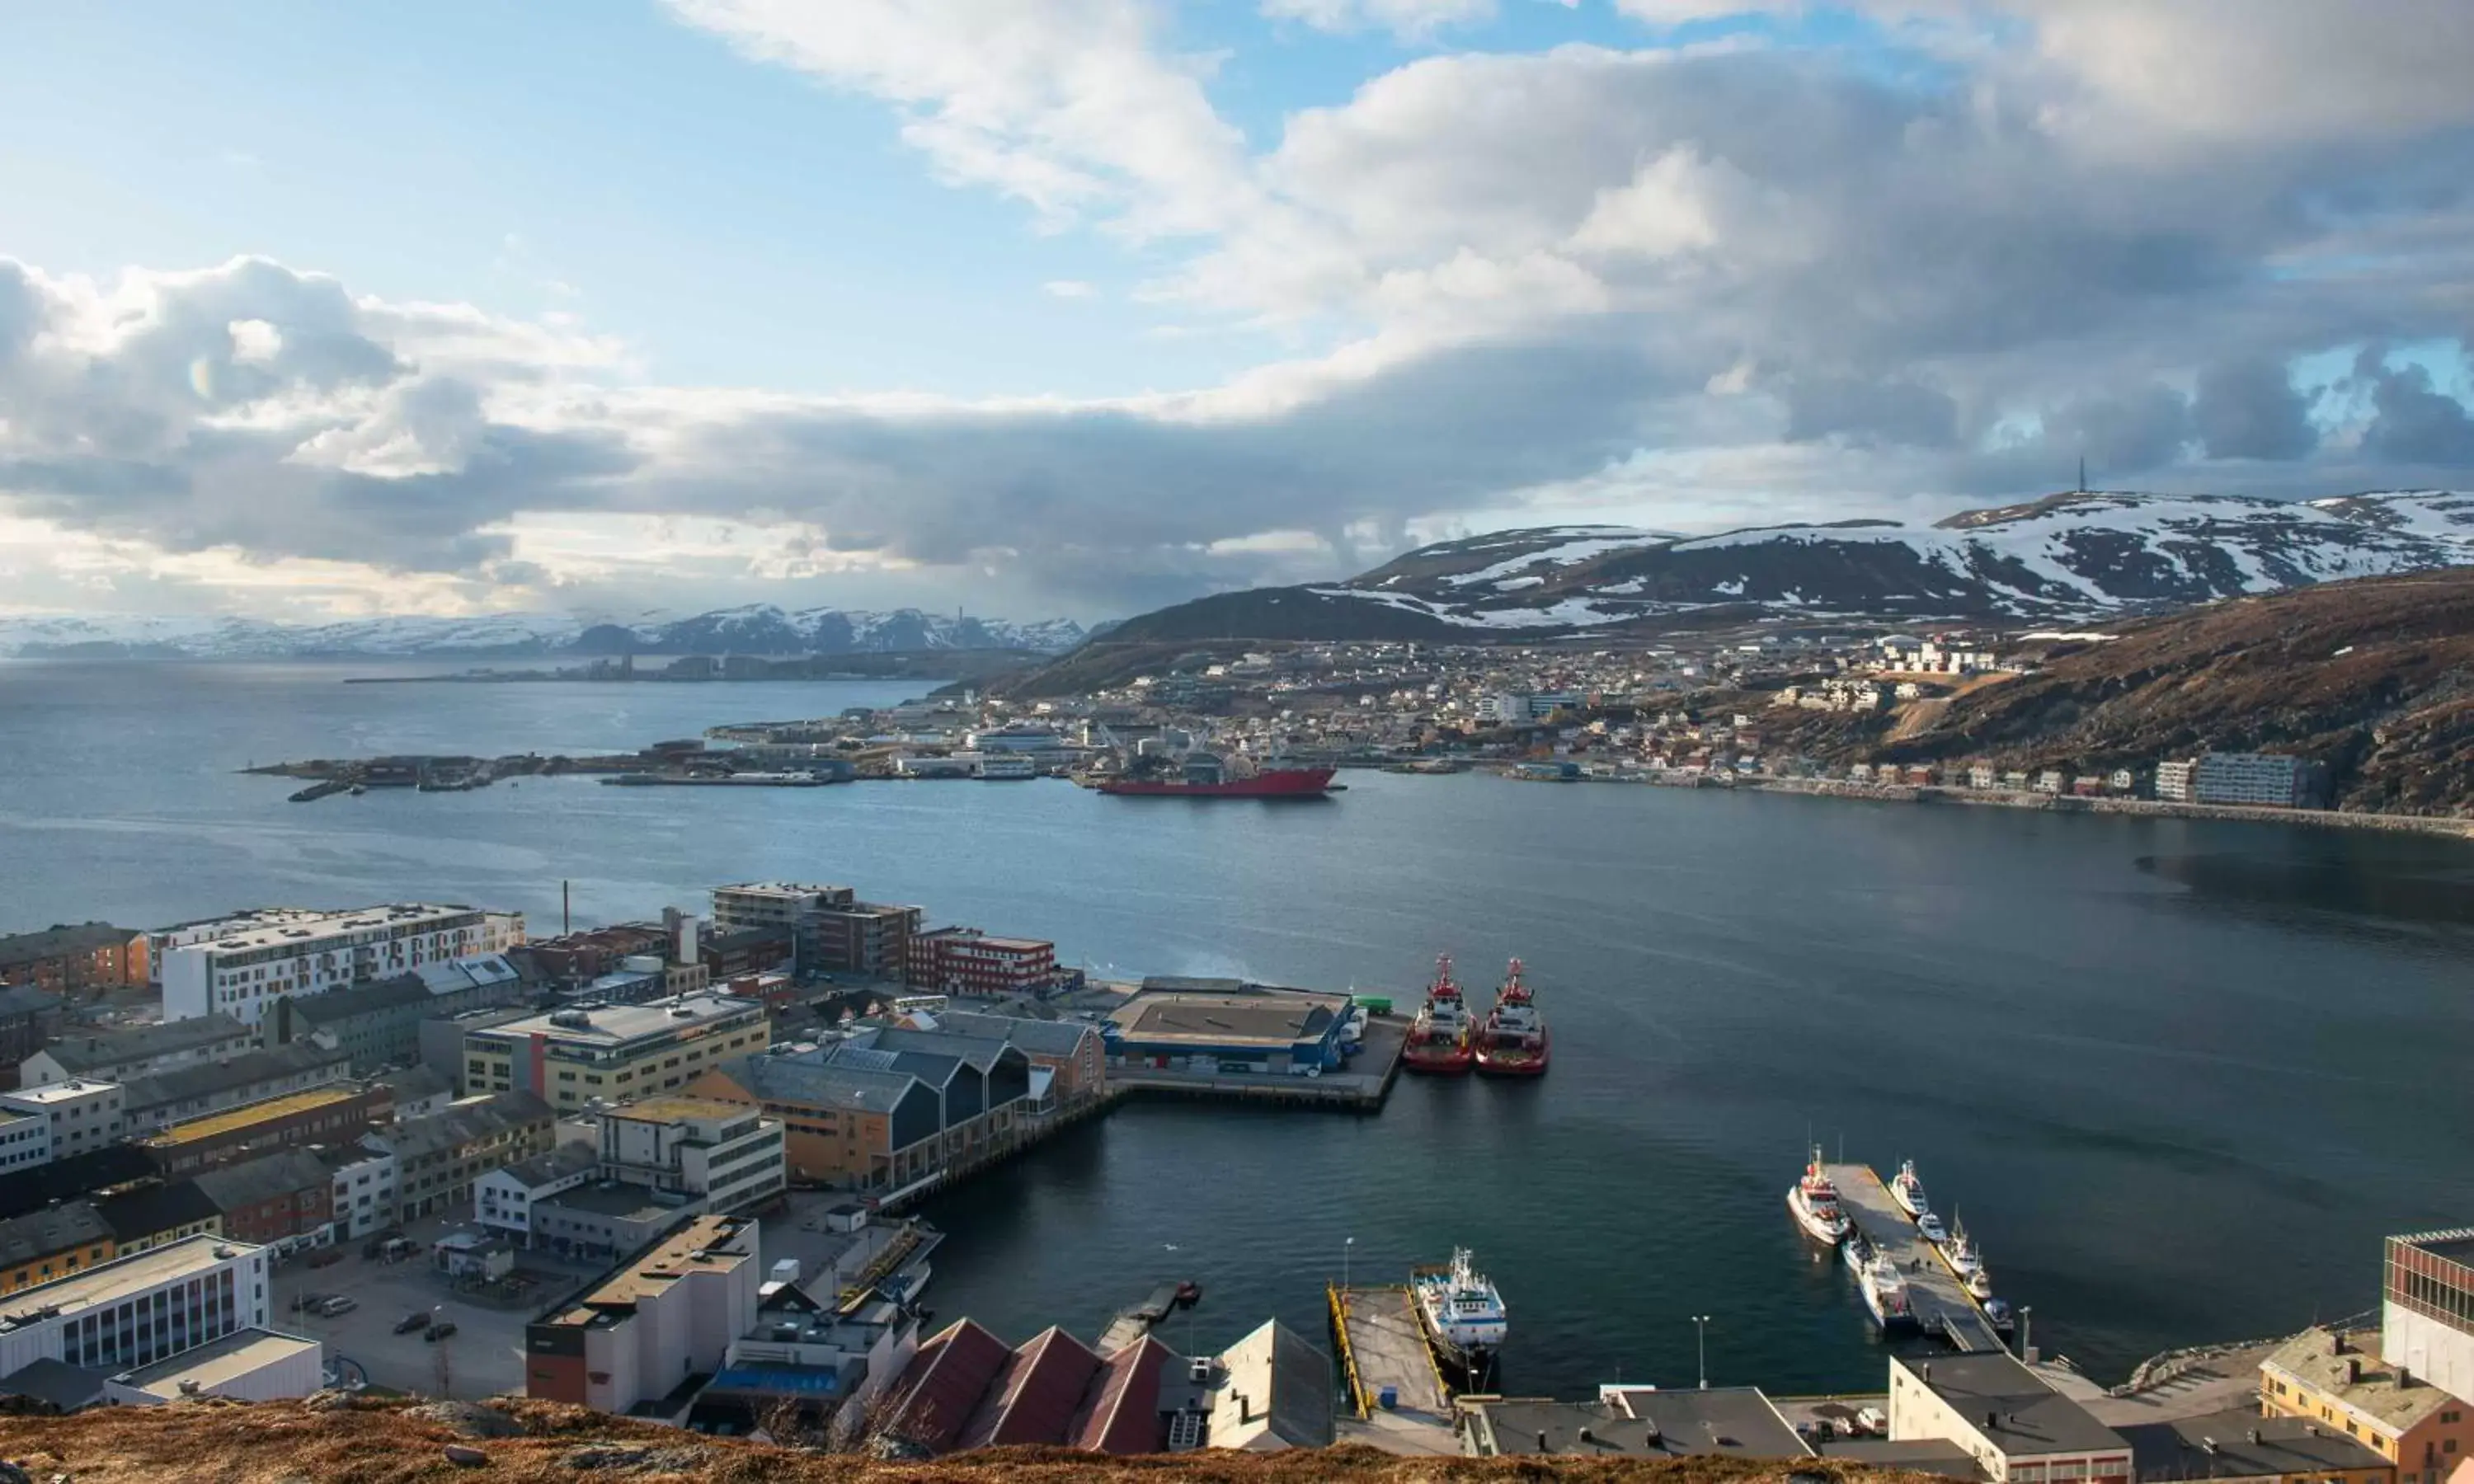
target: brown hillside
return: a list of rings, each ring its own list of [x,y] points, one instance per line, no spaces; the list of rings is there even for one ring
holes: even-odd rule
[[[1324,1480],[1364,1481],[1540,1479],[1581,1481],[1655,1480],[1662,1484],[1886,1484],[1910,1477],[1808,1460],[1792,1467],[1700,1457],[1669,1461],[1489,1460],[1399,1457],[1357,1447],[1263,1457],[1214,1451],[1114,1460],[1056,1449],[1009,1448],[919,1463],[884,1462],[710,1438],[571,1408],[526,1402],[418,1408],[402,1403],[330,1404],[323,1396],[304,1403],[185,1402],[158,1407],[98,1409],[68,1417],[0,1416],[0,1452],[20,1473],[0,1465],[0,1478],[42,1481],[63,1474],[78,1484],[289,1484],[300,1481],[392,1484],[414,1480],[572,1481],[596,1477],[635,1484],[674,1477],[753,1484],[865,1480],[900,1484],[1055,1484],[1089,1480],[1155,1480],[1218,1484],[1309,1484]],[[480,1450],[478,1461],[450,1462],[448,1448]]]
[[[2298,753],[2327,765],[2338,808],[2428,814],[2474,813],[2474,568],[2455,569],[2330,584],[2225,602],[2116,630],[2120,637],[2057,656],[2037,674],[1961,693],[1928,726],[1889,740],[1902,718],[1796,720],[1786,724],[1795,743],[1823,755],[1866,755],[1904,762],[1983,757],[2008,767],[2100,771],[2219,749]]]

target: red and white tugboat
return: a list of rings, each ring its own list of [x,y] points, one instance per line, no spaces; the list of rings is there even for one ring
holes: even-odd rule
[[[1549,1060],[1547,1027],[1536,1005],[1533,992],[1524,984],[1522,964],[1516,957],[1510,962],[1508,975],[1500,987],[1494,1006],[1476,1032],[1474,1059],[1476,1069],[1484,1075],[1535,1076],[1544,1073]]]
[[[1460,985],[1452,978],[1449,955],[1439,955],[1435,978],[1410,1029],[1402,1054],[1402,1065],[1412,1071],[1449,1074],[1467,1072],[1474,1059],[1472,1019]]]

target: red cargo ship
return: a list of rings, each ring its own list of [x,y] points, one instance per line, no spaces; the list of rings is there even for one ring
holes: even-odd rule
[[[1096,786],[1099,792],[1112,795],[1152,797],[1283,799],[1320,799],[1327,796],[1336,771],[1328,767],[1269,766],[1245,775],[1232,776],[1219,757],[1203,754],[1190,755],[1176,775],[1132,776],[1102,779]]]
[[[1412,1025],[1402,1051],[1402,1065],[1411,1071],[1450,1074],[1464,1073],[1471,1066],[1474,1055],[1470,1033],[1471,1019],[1461,989],[1451,975],[1449,955],[1439,955],[1435,978]]]
[[[1477,1031],[1474,1058],[1477,1070],[1485,1075],[1540,1076],[1546,1070],[1549,1057],[1547,1028],[1535,1004],[1534,993],[1524,984],[1521,961],[1515,957],[1492,1011]]]

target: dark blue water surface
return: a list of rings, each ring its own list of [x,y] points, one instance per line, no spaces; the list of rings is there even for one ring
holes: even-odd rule
[[[628,790],[561,779],[443,797],[393,792],[290,806],[285,783],[230,771],[278,756],[414,751],[551,751],[630,746],[732,720],[814,715],[904,695],[906,684],[347,686],[318,666],[0,665],[0,927],[103,917],[137,926],[247,905],[441,898],[521,908],[553,932],[565,878],[582,922],[649,915],[725,880],[782,875],[848,882],[951,921],[1055,939],[1064,958],[1124,972],[1238,972],[1270,981],[1410,993],[1440,947],[1483,990],[1520,953],[1557,1032],[1554,1071],[1540,1085],[1407,1082],[1379,1117],[1133,1104],[934,1206],[949,1231],[931,1302],[1019,1338],[1053,1321],[1084,1333],[1163,1278],[1201,1280],[1193,1341],[1221,1344],[1273,1312],[1321,1332],[1321,1284],[1349,1257],[1361,1282],[1472,1244],[1515,1308],[1506,1385],[1572,1395],[1613,1378],[1690,1381],[1693,1313],[1709,1313],[1711,1377],[1795,1391],[1880,1384],[1879,1358],[1842,1273],[1810,1257],[1782,1209],[1807,1133],[1887,1170],[1907,1156],[1982,1241],[2002,1292],[2036,1308],[2037,1341],[2109,1377],[2165,1345],[2272,1332],[2372,1303],[2382,1233],[2469,1219],[2474,846],[2419,837],[1601,786],[1358,774],[1324,806],[1111,800],[1056,782],[865,784],[813,792]]]

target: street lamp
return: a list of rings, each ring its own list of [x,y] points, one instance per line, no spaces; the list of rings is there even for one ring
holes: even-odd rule
[[[2022,1358],[2032,1357],[2033,1350],[2031,1343],[2033,1305],[2023,1305],[2018,1309],[2019,1323],[2019,1346]]]
[[[1354,1243],[1354,1236],[1345,1237],[1344,1250],[1344,1278],[1342,1287],[1344,1295],[1350,1291],[1349,1275],[1349,1261]]]
[[[1707,1315],[1690,1316],[1696,1327],[1696,1350],[1699,1376],[1698,1384],[1701,1389],[1708,1389],[1706,1359],[1706,1327],[1711,1317]]]

